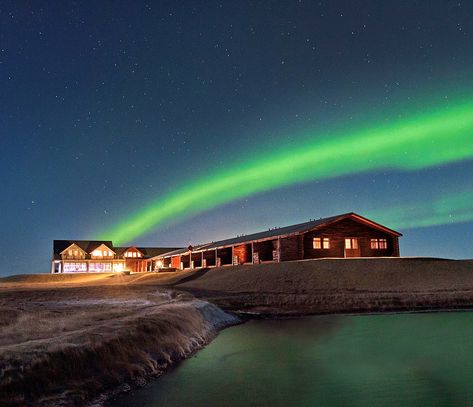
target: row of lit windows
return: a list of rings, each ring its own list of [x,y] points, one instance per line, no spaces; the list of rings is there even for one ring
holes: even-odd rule
[[[107,250],[95,250],[91,253],[93,257],[113,257],[114,255],[113,251]],[[67,252],[69,257],[74,258],[83,258],[85,257],[84,253],[78,250],[73,250],[71,249]],[[138,252],[126,252],[123,257],[134,258],[140,258],[142,257],[142,253]]]
[[[112,267],[112,264],[110,263],[92,263],[92,261],[89,265],[89,271],[111,271]]]
[[[313,249],[330,249],[330,238],[314,237],[313,240]],[[387,239],[370,239],[370,245],[371,249],[387,249]],[[359,247],[358,243],[358,239],[354,238],[345,238],[345,248],[351,250],[357,250]]]
[[[126,257],[142,257],[142,254],[138,252],[127,252],[123,255]]]
[[[64,266],[64,272],[86,272],[87,270],[87,263],[83,262],[85,263],[65,263]]]
[[[108,250],[95,250],[90,254],[95,257],[113,257],[114,253],[112,251]]]
[[[87,262],[75,263],[71,263],[67,262],[69,263],[64,263],[64,272],[87,272]],[[108,272],[112,270],[112,263],[98,263],[90,262],[88,270],[91,271],[103,271]],[[124,268],[124,263],[113,263],[113,271],[122,271]]]
[[[75,250],[69,249],[68,252],[68,256],[76,258],[83,258],[84,256],[83,252],[79,251],[80,250]]]

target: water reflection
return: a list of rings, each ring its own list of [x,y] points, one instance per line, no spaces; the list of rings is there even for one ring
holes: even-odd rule
[[[473,375],[473,313],[467,312],[450,313],[355,316],[327,316],[278,321],[255,321],[223,331],[207,348],[149,386],[117,401],[113,405],[117,407],[132,406],[251,406],[255,405],[274,406],[365,406],[369,405],[418,406],[473,405],[473,389],[471,385]]]

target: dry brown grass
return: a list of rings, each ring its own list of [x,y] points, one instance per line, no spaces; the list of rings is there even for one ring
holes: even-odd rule
[[[336,312],[369,312],[447,308],[473,308],[473,261],[469,260],[458,261],[452,260],[413,258],[379,258],[377,259],[331,259],[302,261],[232,267],[209,271],[200,278],[176,285],[180,289],[188,290],[197,296],[203,297],[226,309],[235,311],[263,313],[268,315],[329,313]]]
[[[140,383],[143,377],[160,374],[170,365],[194,352],[210,339],[217,329],[209,322],[214,319],[225,322],[225,316],[219,315],[217,307],[201,307],[193,296],[202,297],[228,310],[269,315],[306,314],[337,312],[369,312],[447,308],[473,308],[473,261],[458,261],[427,259],[353,259],[291,262],[253,266],[226,267],[207,271],[132,275],[108,274],[18,276],[0,280],[0,405],[38,405],[42,406],[65,405],[79,405],[108,389],[116,388],[124,383]]]
[[[119,287],[73,287],[54,290],[32,290],[27,292],[11,290],[0,291],[0,315],[2,315],[0,335],[0,406],[51,406],[58,405],[67,406],[80,405],[104,392],[125,384],[141,383],[149,375],[159,375],[170,366],[191,354],[208,342],[219,327],[213,322],[224,324],[236,322],[211,305],[194,299],[190,294],[162,289],[131,290]]]

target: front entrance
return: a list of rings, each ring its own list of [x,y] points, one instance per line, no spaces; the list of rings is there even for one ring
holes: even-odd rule
[[[346,258],[351,257],[361,257],[361,253],[358,240],[357,238],[346,238],[345,241],[345,256]]]

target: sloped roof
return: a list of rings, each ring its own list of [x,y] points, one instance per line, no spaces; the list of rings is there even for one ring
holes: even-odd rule
[[[116,253],[119,256],[123,256],[124,253],[131,248],[135,248],[136,249],[143,254],[144,258],[148,258],[156,256],[175,250],[179,249],[178,248],[172,247],[144,247],[130,246],[127,246],[123,247],[113,247],[113,249]]]
[[[189,252],[189,248],[182,248],[163,253],[161,253],[155,256],[164,257],[169,257],[178,255],[183,254]],[[206,248],[213,243],[206,243],[204,244],[196,245],[192,247],[193,252],[194,251],[198,251]]]
[[[143,253],[146,257],[152,257],[156,256],[172,251],[181,249],[182,248],[168,247],[137,247],[137,249]]]
[[[272,238],[276,238],[282,236],[300,233],[321,227],[336,221],[348,218],[364,223],[374,228],[395,236],[402,236],[400,233],[386,227],[353,212],[352,212],[342,214],[301,223],[273,229],[265,231],[231,238],[209,243],[204,245],[193,247],[193,251],[206,250],[254,241]],[[165,253],[165,257],[187,253],[188,249],[184,248],[170,253]]]
[[[88,254],[89,254],[98,247],[103,244],[104,244],[108,247],[113,250],[113,245],[111,241],[106,241],[84,240],[53,240],[53,252],[54,258],[60,258],[60,253],[66,249],[73,244],[75,244],[83,250]]]
[[[88,254],[103,244],[105,245],[115,252],[117,256],[122,256],[125,251],[134,246],[120,247],[114,247],[112,241],[78,240],[53,240],[53,254],[55,259],[60,259],[60,254],[66,249],[74,243]],[[144,256],[146,258],[157,256],[178,249],[174,247],[136,247]]]
[[[106,241],[84,240],[53,240],[53,250],[54,254],[59,254],[70,246],[70,245],[75,244],[87,253],[90,253],[98,247],[103,244],[112,249],[113,249],[113,245],[111,241]]]
[[[337,219],[342,215],[329,217],[288,226],[273,229],[269,230],[222,240],[214,242],[207,247],[209,249],[257,240],[285,235],[302,232],[308,230],[315,228],[317,226],[328,223]]]

